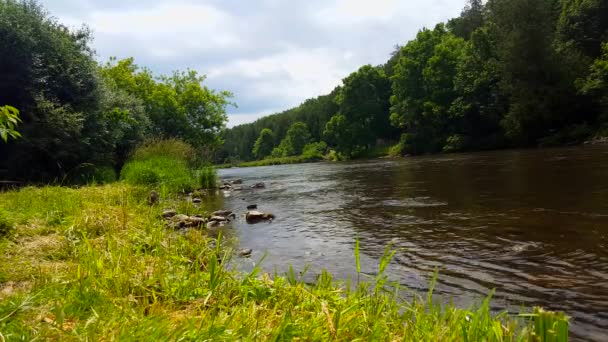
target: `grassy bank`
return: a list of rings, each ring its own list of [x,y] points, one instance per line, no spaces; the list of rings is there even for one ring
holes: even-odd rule
[[[255,161],[243,162],[231,164],[226,164],[216,165],[217,168],[246,167],[256,167],[260,166],[281,165],[291,164],[308,163],[316,162],[324,160],[321,158],[314,158],[303,156],[292,156],[294,157],[271,158],[260,160]]]
[[[280,276],[264,274],[258,269],[247,275],[224,267],[231,255],[230,246],[219,243],[203,229],[180,233],[165,228],[159,216],[163,208],[170,207],[189,215],[204,214],[205,208],[197,208],[175,196],[162,196],[160,207],[146,205],[147,187],[116,183],[109,185],[73,189],[57,187],[27,188],[0,194],[0,223],[3,227],[0,248],[0,331],[2,340],[117,340],[288,340],[296,338],[307,340],[427,340],[440,341],[463,340],[530,340],[552,329],[551,313],[516,319],[505,314],[490,314],[487,301],[477,308],[465,309],[440,305],[429,296],[407,302],[399,299],[399,291],[383,291],[386,280],[382,275],[390,257],[388,252],[379,268],[379,276],[350,290],[323,272],[316,285],[306,285],[295,275]],[[548,327],[536,322],[542,315]]]

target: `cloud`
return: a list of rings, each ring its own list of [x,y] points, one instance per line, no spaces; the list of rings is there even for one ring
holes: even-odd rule
[[[45,6],[62,22],[77,28],[84,22],[93,30],[95,37],[93,45],[101,61],[113,55],[122,58],[134,56],[137,64],[148,67],[158,73],[168,73],[174,70],[190,68],[208,75],[207,85],[213,88],[232,91],[239,108],[229,108],[230,125],[253,121],[262,115],[288,109],[301,103],[306,99],[328,93],[346,76],[364,64],[378,65],[386,61],[395,44],[403,44],[414,37],[419,28],[432,26],[458,14],[464,5],[464,0],[273,0],[246,1],[242,0],[163,0],[151,2],[146,0],[48,0]]]

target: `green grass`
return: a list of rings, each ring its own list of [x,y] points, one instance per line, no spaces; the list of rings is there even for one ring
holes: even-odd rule
[[[180,233],[165,228],[159,216],[163,208],[171,207],[186,215],[205,214],[205,208],[197,208],[169,193],[161,194],[161,205],[150,207],[145,202],[150,187],[117,183],[108,185],[75,189],[58,187],[28,188],[0,194],[0,212],[9,213],[15,232],[0,240],[0,340],[133,340],[205,340],[224,341],[245,340],[378,341],[503,341],[528,340],[563,341],[567,338],[567,318],[560,314],[536,311],[529,315],[513,317],[503,313],[493,315],[489,309],[489,298],[475,307],[464,309],[442,304],[429,292],[427,296],[405,300],[401,297],[407,290],[391,287],[384,273],[394,252],[388,248],[378,267],[378,275],[368,281],[352,284],[335,281],[326,271],[321,273],[315,285],[307,285],[294,270],[284,276],[270,275],[257,268],[250,273],[240,273],[228,267],[232,243],[218,242],[203,229]]]
[[[280,165],[291,164],[308,163],[321,161],[321,159],[314,157],[314,158],[303,156],[294,156],[292,157],[270,158],[261,160],[245,162],[241,162],[236,164],[226,164],[216,165],[217,168],[246,167],[256,167],[261,166]]]
[[[214,189],[217,187],[218,181],[217,171],[215,167],[208,166],[203,168],[197,172],[197,177],[199,181],[199,184],[202,189]]]
[[[192,170],[197,163],[194,157],[195,153],[189,145],[178,140],[159,140],[144,143],[135,150],[130,158],[121,171],[120,179],[132,185],[143,185],[166,189],[171,192],[188,192],[193,190],[198,186],[201,179],[197,180],[196,173]]]

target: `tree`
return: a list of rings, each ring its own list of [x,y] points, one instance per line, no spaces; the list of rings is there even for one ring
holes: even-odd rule
[[[568,0],[563,2],[557,29],[560,41],[568,47],[581,51],[583,55],[587,56],[593,59],[600,57],[602,53],[602,44],[608,40],[608,3],[604,0]]]
[[[483,26],[484,22],[483,12],[484,8],[481,0],[469,0],[467,5],[464,9],[459,17],[449,20],[447,26],[451,32],[457,36],[468,40],[475,30]]]
[[[391,89],[390,83],[382,68],[367,65],[360,68],[357,72],[353,73],[343,80],[343,85],[337,95],[335,100],[339,107],[338,117],[329,121],[326,126],[325,137],[335,144],[337,151],[349,156],[355,151],[361,151],[373,146],[378,138],[391,138],[394,131],[390,124],[389,117],[390,97]]]
[[[501,75],[500,89],[508,97],[509,107],[503,121],[504,132],[514,145],[529,145],[537,143],[538,139],[547,136],[554,129],[563,125],[569,112],[568,98],[575,95],[573,86],[564,81],[560,66],[553,44],[558,13],[556,9],[556,0],[491,0],[486,5],[489,10],[489,19],[496,35],[497,51],[500,59]]]
[[[262,159],[265,157],[270,155],[273,149],[274,145],[274,135],[271,129],[266,128],[261,131],[259,136],[254,145],[252,152],[258,159]]]
[[[447,32],[444,25],[440,24],[433,30],[421,30],[415,39],[402,48],[399,61],[394,69],[393,82],[393,94],[391,98],[391,121],[393,125],[402,129],[407,136],[400,141],[408,144],[402,147],[403,152],[414,154],[437,152],[441,151],[447,140],[455,131],[452,118],[448,114],[453,101],[457,98],[457,94],[454,90],[454,79],[457,71],[457,67],[463,53],[465,45],[463,40]]]
[[[278,147],[273,150],[272,155],[274,158],[279,156],[284,157],[290,156],[301,155],[305,146],[312,141],[312,139],[306,124],[302,122],[296,122],[290,127],[285,136],[281,142]]]
[[[589,76],[583,81],[581,79],[579,86],[583,94],[590,96],[596,101],[598,106],[600,109],[600,123],[605,125],[608,124],[608,42],[603,45],[602,49],[603,53],[600,58],[596,59],[590,68]]]
[[[8,1],[0,1],[0,88],[0,103],[9,103],[19,109],[23,123],[19,128],[23,138],[2,146],[0,152],[5,157],[0,160],[0,168],[7,168],[9,177],[50,181],[60,177],[84,162],[100,158],[94,137],[98,134],[96,127],[100,120],[98,84],[96,65],[88,45],[90,33],[87,29],[69,30],[52,18],[34,1]]]
[[[491,30],[486,26],[475,31],[466,45],[462,56],[458,64],[454,82],[454,89],[458,95],[450,107],[450,115],[457,128],[456,134],[462,136],[465,143],[464,148],[480,148],[485,149],[501,147],[504,143],[503,134],[500,123],[507,109],[507,102],[499,87],[501,76],[500,62],[496,47],[495,37],[491,34]]]
[[[21,137],[20,133],[16,130],[16,126],[22,121],[19,117],[19,112],[16,108],[9,106],[2,106],[0,109],[0,138],[6,143],[9,137],[15,139]]]

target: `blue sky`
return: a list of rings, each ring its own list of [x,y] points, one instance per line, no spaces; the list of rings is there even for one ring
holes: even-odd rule
[[[396,44],[403,44],[414,37],[421,27],[432,27],[437,23],[458,15],[466,0],[260,0],[256,1],[234,0],[61,0],[43,0],[44,6],[63,23],[77,28],[86,23],[94,32],[93,46],[100,61],[106,61],[111,55],[119,58],[134,57],[137,64],[148,67],[157,73],[168,73],[174,70],[190,68],[208,76],[206,84],[215,89],[229,90],[234,93],[238,108],[229,108],[229,126],[253,121],[257,118],[296,106],[308,98],[325,94],[341,83],[342,79],[362,65],[384,63]]]

